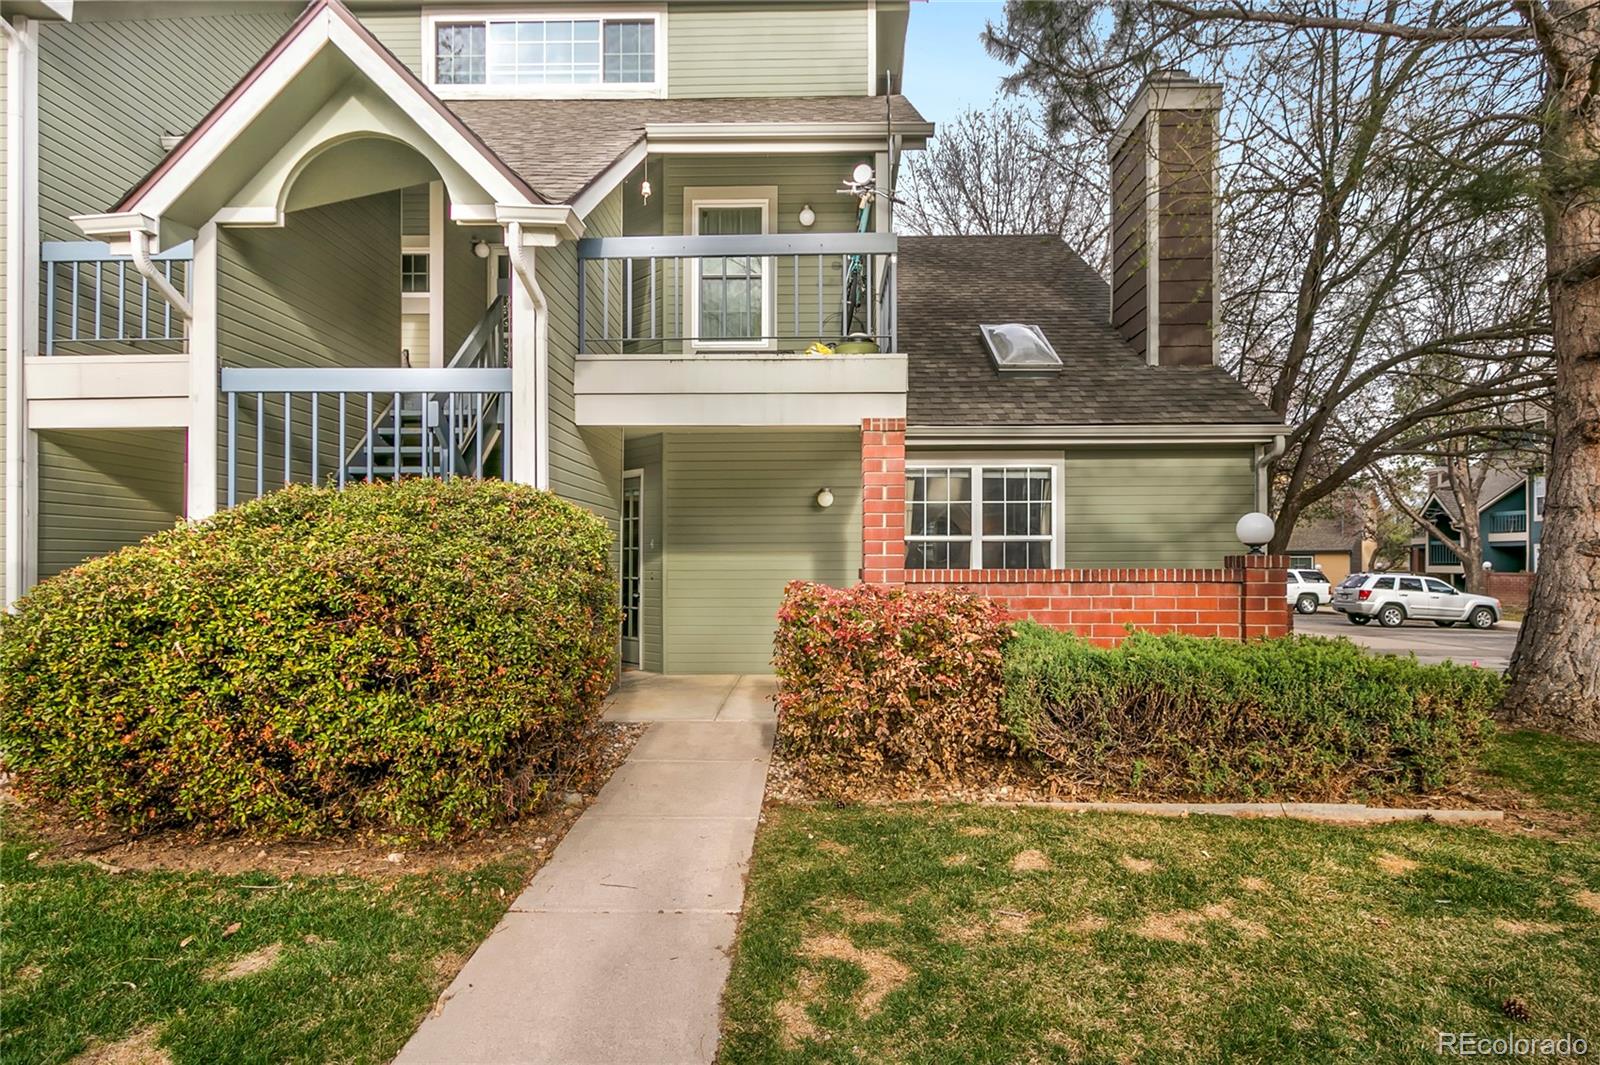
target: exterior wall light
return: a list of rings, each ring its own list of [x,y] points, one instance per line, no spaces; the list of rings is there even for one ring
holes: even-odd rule
[[[834,495],[829,488],[824,487],[818,491],[815,497],[816,504],[821,508],[825,509],[831,507],[834,502]]]
[[[643,203],[647,204],[652,194],[652,187],[648,178],[641,179],[640,188],[640,194]]]
[[[490,248],[488,243],[481,239],[474,239],[471,246],[473,254],[480,259],[487,259],[490,254]]]
[[[1271,541],[1275,532],[1275,525],[1270,516],[1259,512],[1251,512],[1240,518],[1236,525],[1236,535],[1240,542],[1249,547],[1251,554],[1263,554],[1265,546]]]
[[[815,223],[816,218],[815,213],[810,204],[805,204],[799,213],[798,218],[799,223],[802,227],[809,228]]]

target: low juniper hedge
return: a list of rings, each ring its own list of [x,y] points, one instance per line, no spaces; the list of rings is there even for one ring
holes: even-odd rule
[[[779,612],[774,661],[778,681],[779,741],[788,757],[810,776],[850,783],[903,774],[950,776],[975,759],[1011,751],[1013,745],[999,718],[1001,648],[1008,631],[1001,608],[985,599],[943,590],[917,591],[862,584],[842,590],[811,582],[797,581],[788,584]]]
[[[1100,648],[1072,635],[1023,621],[1005,647],[1003,719],[1024,750],[1057,777],[1107,793],[1143,798],[1272,799],[1324,800],[1424,792],[1449,784],[1474,762],[1493,731],[1490,712],[1502,697],[1503,681],[1492,671],[1451,664],[1421,665],[1413,658],[1369,654],[1348,641],[1303,636],[1240,642],[1175,635],[1132,634],[1115,648]]]
[[[414,480],[334,489],[293,487],[79,566],[38,586],[0,626],[0,755],[24,792],[133,831],[168,825],[300,834],[369,826],[439,837],[513,816],[538,801],[552,777],[581,755],[615,673],[616,587],[608,559],[612,540],[603,520],[548,493],[500,482]]]
[[[1027,622],[1010,626],[995,603],[964,593],[860,586],[843,591],[797,581],[789,586],[778,619],[779,743],[804,776],[827,789],[895,775],[953,776],[980,760],[1009,755],[1026,758],[1060,784],[1108,797],[1151,799],[1340,799],[1425,791],[1447,785],[1474,761],[1492,731],[1490,711],[1500,699],[1503,681],[1493,672],[1455,665],[1424,666],[1409,658],[1370,655],[1346,641],[1299,637],[1248,642],[1136,633],[1112,649]]]

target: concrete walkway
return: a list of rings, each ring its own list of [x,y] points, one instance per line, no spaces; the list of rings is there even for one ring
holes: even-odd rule
[[[627,673],[605,714],[610,721],[652,722],[634,750],[443,995],[443,1007],[428,1017],[397,1058],[397,1063],[709,1063],[717,1050],[720,995],[727,973],[774,733],[771,678],[748,676],[662,676]]]

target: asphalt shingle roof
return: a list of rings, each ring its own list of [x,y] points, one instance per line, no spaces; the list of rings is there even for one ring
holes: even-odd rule
[[[1348,551],[1362,535],[1361,529],[1352,522],[1339,519],[1297,521],[1287,547],[1290,552],[1336,551]]]
[[[823,97],[583,100],[449,100],[446,105],[504,161],[549,202],[568,202],[644,136],[647,123],[784,123],[885,122],[885,99],[880,96]],[[903,96],[890,97],[894,124],[903,127],[927,122]]]
[[[1478,493],[1478,507],[1485,508],[1525,481],[1526,474],[1522,471],[1496,466],[1489,469],[1483,476],[1483,481]],[[1447,483],[1442,480],[1433,496],[1452,521],[1458,521],[1461,515],[1459,502]],[[1472,470],[1475,476],[1480,468],[1476,467]]]
[[[1141,424],[1278,424],[1280,419],[1229,374],[1216,367],[1150,367],[1108,323],[1109,290],[1105,282],[1058,238],[1047,236],[940,236],[900,238],[898,346],[909,355],[908,423],[913,426],[1051,426]],[[1040,327],[1064,362],[1062,372],[1035,376],[1003,375],[995,370],[980,337],[979,324],[1015,321]]]

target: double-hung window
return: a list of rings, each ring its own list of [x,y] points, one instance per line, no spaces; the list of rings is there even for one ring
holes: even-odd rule
[[[1060,566],[1060,463],[1043,460],[987,460],[979,462],[908,462],[906,477],[906,568],[1041,569]]]
[[[523,95],[647,94],[659,88],[657,39],[659,22],[655,16],[523,17],[499,16],[466,17],[440,17],[430,22],[433,84],[447,93],[493,95],[500,89]]]
[[[764,257],[746,256],[705,257],[698,260],[695,300],[697,341],[714,343],[763,340],[766,335],[767,271]],[[766,231],[765,204],[740,204],[696,205],[695,233],[704,236],[760,235]]]

